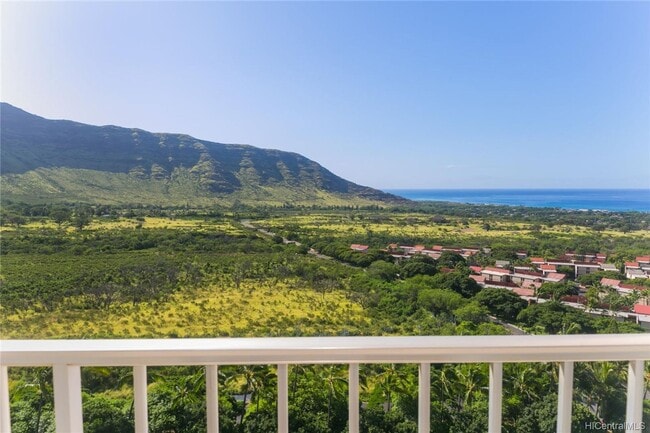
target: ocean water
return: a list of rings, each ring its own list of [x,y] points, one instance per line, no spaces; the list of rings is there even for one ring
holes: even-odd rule
[[[477,204],[487,204],[538,207],[547,207],[580,210],[635,211],[650,212],[650,189],[389,189],[384,191],[409,199],[419,201],[440,201]]]

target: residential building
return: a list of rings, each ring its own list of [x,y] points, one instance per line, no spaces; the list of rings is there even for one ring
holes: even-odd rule
[[[481,271],[481,275],[485,276],[486,281],[495,282],[493,281],[500,282],[510,282],[510,271],[506,269],[499,268],[493,267],[486,267]]]
[[[625,274],[627,279],[635,279],[639,278],[640,279],[644,279],[648,278],[648,274],[644,271],[640,269],[635,269],[631,268],[627,270]]]
[[[580,276],[595,272],[600,270],[601,266],[598,262],[574,262],[575,274],[576,278]]]
[[[601,263],[600,265],[600,269],[604,271],[612,271],[617,272],[619,271],[617,267],[613,264],[609,263]]]

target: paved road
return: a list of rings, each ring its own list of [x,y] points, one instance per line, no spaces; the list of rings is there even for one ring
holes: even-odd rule
[[[240,223],[245,227],[252,230],[255,230],[267,236],[272,237],[276,236],[276,234],[262,228],[258,228],[258,227],[252,224],[250,220],[241,220]],[[282,237],[283,243],[286,244],[293,244],[299,246],[301,245],[301,243],[297,241],[290,240],[284,237]]]
[[[239,222],[246,228],[257,231],[267,236],[271,237],[276,236],[276,233],[260,228],[256,226],[249,220],[246,219]],[[311,247],[308,251],[309,254],[314,256],[320,259],[329,260],[337,260],[332,257],[320,253],[316,250]],[[288,239],[289,238],[282,237],[282,242],[285,244],[293,244],[297,246],[303,245],[300,242]],[[342,262],[338,262],[346,266],[352,266],[347,263]]]
[[[513,335],[528,335],[528,333],[522,329],[516,326],[506,322],[502,321],[499,319],[493,316],[488,316],[491,322],[499,324],[503,326]]]

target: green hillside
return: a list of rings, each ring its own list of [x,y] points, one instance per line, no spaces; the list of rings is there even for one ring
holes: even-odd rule
[[[335,175],[317,163],[295,153],[264,149],[246,145],[217,143],[199,140],[187,135],[150,132],[114,126],[95,126],[64,120],[49,120],[26,112],[3,102],[1,108],[1,131],[0,166],[3,198],[31,202],[78,201],[98,203],[136,203],[166,205],[231,203],[270,204],[280,205],[285,203],[331,205],[392,203],[404,200],[377,190],[352,183]]]

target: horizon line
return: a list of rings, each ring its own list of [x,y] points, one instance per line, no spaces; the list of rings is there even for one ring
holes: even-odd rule
[[[587,187],[583,188],[577,187],[501,187],[377,187],[377,189],[384,191],[408,191],[457,190],[483,190],[487,191],[494,190],[527,190],[531,191],[538,190],[576,191],[593,190],[609,190],[613,191],[628,190],[650,190],[650,186],[644,187]]]

